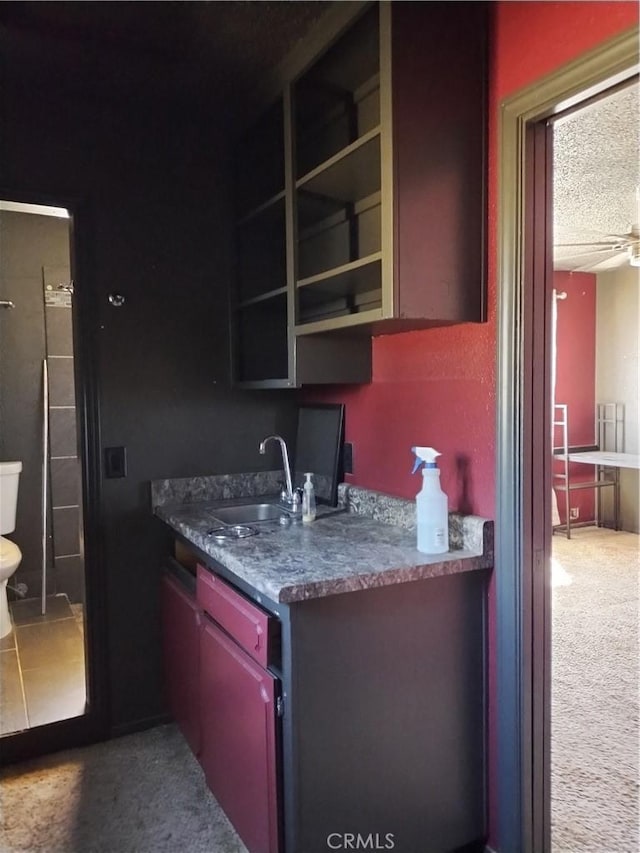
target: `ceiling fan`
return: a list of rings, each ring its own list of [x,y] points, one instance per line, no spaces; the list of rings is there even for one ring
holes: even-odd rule
[[[627,263],[635,267],[640,267],[640,224],[634,224],[628,233],[609,235],[596,234],[593,239],[585,239],[579,242],[559,242],[554,245],[555,260],[560,264],[565,264],[576,271],[603,271],[616,268]]]
[[[616,234],[609,234],[577,228],[559,228],[557,240],[554,244],[554,261],[557,267],[565,266],[575,271],[598,272],[618,268],[628,263],[635,267],[640,267],[640,187],[636,187],[635,196],[635,222],[626,233]],[[562,242],[563,236],[567,242]]]

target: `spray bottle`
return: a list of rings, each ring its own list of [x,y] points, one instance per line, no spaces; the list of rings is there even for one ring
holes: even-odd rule
[[[441,454],[433,448],[423,447],[413,447],[412,450],[416,457],[412,473],[415,473],[422,465],[423,483],[422,488],[416,497],[417,543],[417,550],[427,554],[437,554],[446,553],[449,548],[448,523],[448,500],[440,485],[440,474],[435,459]]]

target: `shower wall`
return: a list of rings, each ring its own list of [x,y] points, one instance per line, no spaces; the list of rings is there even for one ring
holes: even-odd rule
[[[49,384],[48,406],[49,421],[50,523],[49,530],[53,548],[56,592],[65,592],[72,603],[84,601],[84,565],[80,541],[81,519],[81,482],[77,443],[77,418],[75,392],[72,314],[72,286],[69,265],[64,266],[43,266],[46,344]]]
[[[0,211],[0,298],[14,301],[14,309],[0,311],[0,460],[20,459],[23,464],[19,490],[16,530],[11,536],[21,549],[24,558],[11,584],[26,583],[29,597],[40,597],[42,576],[42,487],[43,359],[49,356],[49,369],[50,405],[50,424],[51,455],[48,528],[47,593],[66,592],[71,601],[82,601],[84,574],[79,544],[79,491],[72,348],[71,307],[45,305],[45,275],[56,281],[69,279],[69,221],[55,217]],[[52,505],[64,508],[52,511]]]

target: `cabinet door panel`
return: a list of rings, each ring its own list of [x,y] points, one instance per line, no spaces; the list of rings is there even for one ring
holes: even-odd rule
[[[278,821],[275,730],[275,678],[259,666],[232,640],[205,617],[201,635],[201,694],[202,748],[201,761],[209,787],[251,853],[278,853]]]
[[[202,566],[197,567],[197,599],[200,606],[252,657],[265,668],[269,661],[270,624],[272,620],[268,614],[248,600],[220,578]]]
[[[164,575],[162,582],[162,604],[163,654],[167,699],[170,710],[194,754],[198,755],[200,750],[199,694],[200,610],[194,599],[170,576]]]

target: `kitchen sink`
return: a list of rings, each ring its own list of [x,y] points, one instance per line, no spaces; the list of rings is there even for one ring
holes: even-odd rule
[[[214,518],[222,524],[229,525],[241,525],[269,521],[278,521],[282,516],[289,518],[291,514],[279,506],[269,503],[257,503],[230,507],[226,507],[214,510],[213,514]]]

